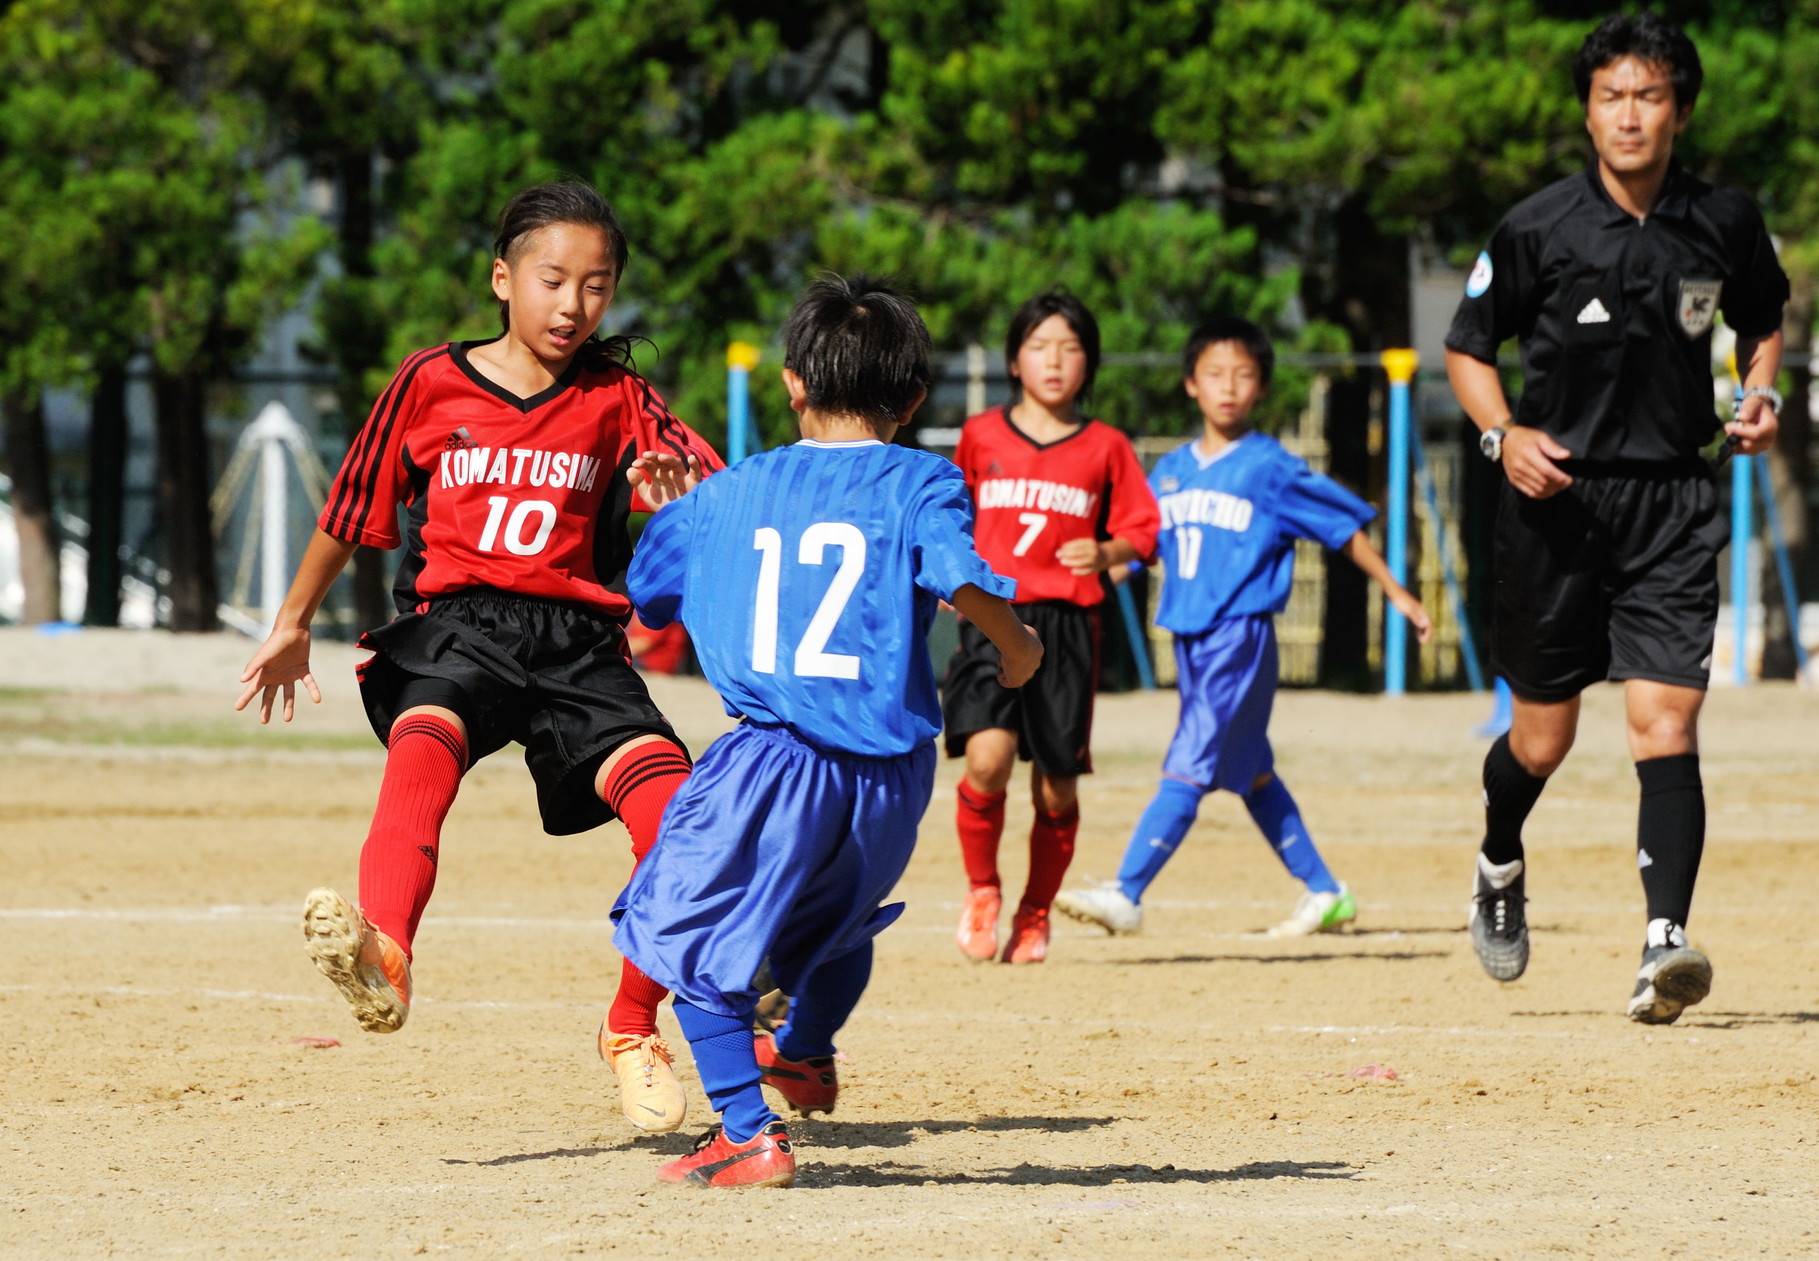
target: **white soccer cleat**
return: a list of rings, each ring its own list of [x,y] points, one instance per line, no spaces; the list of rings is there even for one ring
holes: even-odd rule
[[[1304,892],[1289,918],[1271,928],[1267,934],[1273,938],[1301,937],[1339,930],[1356,919],[1356,907],[1348,888],[1342,885],[1336,893]]]
[[[1096,925],[1115,935],[1138,934],[1142,926],[1142,908],[1125,895],[1117,882],[1106,882],[1094,888],[1061,892],[1055,899],[1054,908],[1071,918]]]

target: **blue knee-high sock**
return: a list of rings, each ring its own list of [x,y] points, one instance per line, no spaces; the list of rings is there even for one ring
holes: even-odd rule
[[[862,946],[820,965],[802,986],[803,992],[793,998],[789,1020],[779,1031],[776,1039],[778,1051],[784,1058],[797,1061],[834,1054],[834,1037],[855,1008],[869,981],[873,962],[872,942],[868,939]]]
[[[1279,777],[1273,775],[1266,783],[1242,798],[1252,817],[1288,871],[1315,893],[1337,893],[1340,887],[1326,866],[1301,818],[1297,804]]]
[[[726,1137],[733,1142],[747,1142],[778,1117],[764,1102],[753,1045],[751,1013],[742,1018],[727,1017],[693,1005],[678,996],[673,1003],[673,1011],[690,1045],[701,1084],[710,1104],[720,1115]]]
[[[1131,838],[1118,874],[1118,881],[1125,895],[1134,902],[1140,902],[1144,892],[1173,855],[1192,827],[1203,792],[1199,787],[1176,779],[1163,778],[1155,796],[1140,818]]]

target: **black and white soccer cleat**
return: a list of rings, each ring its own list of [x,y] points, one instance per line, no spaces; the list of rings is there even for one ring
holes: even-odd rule
[[[1632,1020],[1652,1024],[1669,1024],[1677,1020],[1685,1008],[1701,1001],[1709,994],[1713,977],[1713,966],[1703,953],[1689,946],[1682,928],[1663,918],[1650,922],[1648,941],[1627,1013]]]
[[[1469,926],[1474,949],[1485,972],[1494,979],[1504,982],[1514,981],[1523,975],[1529,962],[1529,941],[1525,909],[1525,863],[1519,859],[1507,864],[1491,865],[1480,853],[1478,857]]]

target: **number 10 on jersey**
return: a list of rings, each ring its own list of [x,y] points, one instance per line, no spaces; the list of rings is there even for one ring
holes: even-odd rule
[[[797,550],[797,564],[822,566],[828,546],[841,548],[840,565],[795,650],[792,671],[797,677],[820,677],[856,680],[861,672],[859,656],[826,652],[826,646],[865,569],[866,540],[859,528],[844,522],[817,522],[803,531]],[[779,611],[783,542],[780,532],[771,526],[755,530],[753,547],[760,555],[752,645],[752,668],[756,673],[775,674],[777,670]]]

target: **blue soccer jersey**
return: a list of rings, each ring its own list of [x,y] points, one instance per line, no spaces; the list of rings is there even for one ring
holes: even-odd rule
[[[1008,598],[1015,584],[994,574],[973,548],[971,498],[959,469],[939,456],[873,441],[831,444],[805,441],[758,455],[715,475],[650,519],[627,574],[628,593],[646,624],[657,629],[677,619],[686,625],[705,674],[733,715],[785,728],[814,747],[872,757],[898,756],[927,743],[940,731],[940,713],[926,637],[938,603],[968,584]]]
[[[1199,454],[1197,440],[1164,455],[1149,476],[1161,510],[1160,552],[1167,571],[1156,622],[1176,634],[1197,634],[1230,617],[1281,612],[1290,596],[1295,540],[1306,538],[1337,550],[1376,515],[1368,504],[1326,476],[1316,473],[1267,434],[1249,433],[1208,459]]]

